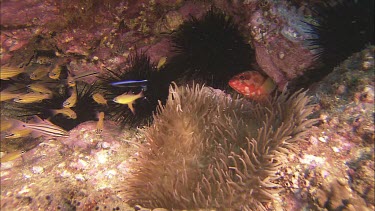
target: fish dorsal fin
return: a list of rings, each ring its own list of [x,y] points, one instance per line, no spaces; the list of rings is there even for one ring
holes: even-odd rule
[[[40,116],[34,115],[32,119],[27,123],[32,124],[39,124],[41,123],[51,125],[55,125],[46,119],[44,120],[39,117]]]
[[[54,126],[57,126],[55,125],[48,120],[46,119],[42,121],[44,122],[43,123]]]
[[[27,122],[31,124],[43,123],[45,121],[43,120],[39,117],[40,116],[34,115],[30,121]]]
[[[140,93],[137,94],[140,96],[140,98],[144,97],[144,90],[142,89]]]

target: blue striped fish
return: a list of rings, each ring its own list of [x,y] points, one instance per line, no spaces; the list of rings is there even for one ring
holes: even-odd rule
[[[113,86],[122,87],[146,87],[148,82],[148,80],[126,80],[122,81],[120,81],[109,83]]]

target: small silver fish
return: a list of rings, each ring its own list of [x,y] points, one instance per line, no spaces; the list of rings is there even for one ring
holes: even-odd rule
[[[30,79],[35,80],[39,80],[48,74],[49,70],[49,69],[45,67],[40,67],[42,68],[37,69],[30,74]]]
[[[0,69],[0,79],[3,80],[8,80],[12,77],[16,76],[26,71],[22,68],[15,67],[3,66],[2,66]]]
[[[163,56],[165,57],[161,57],[158,62],[157,66],[157,70],[159,70],[163,67],[164,67],[167,61],[167,57]]]
[[[21,103],[30,103],[39,102],[46,99],[51,99],[53,95],[49,94],[38,93],[34,92],[30,92],[19,96],[18,97],[13,99],[14,102]]]
[[[0,162],[3,163],[7,162],[12,161],[22,156],[22,155],[26,152],[22,150],[18,150],[13,152],[8,153],[2,157],[0,158]]]
[[[74,85],[71,96],[64,101],[62,106],[65,108],[69,108],[74,107],[77,101],[78,94],[77,93],[77,89]]]
[[[53,69],[49,71],[51,72],[48,73],[48,75],[51,79],[58,80],[60,76],[62,68],[60,67],[62,66],[56,65],[55,65]]]
[[[30,84],[26,86],[28,88],[34,92],[39,93],[47,94],[52,95],[52,91],[48,88],[46,84],[42,83],[32,83],[34,84]]]
[[[96,128],[96,134],[99,135],[102,133],[104,126],[104,112],[100,112],[99,114],[98,112],[98,120]]]

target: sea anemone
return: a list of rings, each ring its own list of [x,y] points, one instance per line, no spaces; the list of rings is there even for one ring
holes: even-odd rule
[[[177,55],[170,59],[167,65],[166,69],[171,69],[171,72],[176,72],[185,79],[203,82],[215,88],[224,88],[231,77],[249,68],[253,53],[250,45],[246,43],[244,38],[241,34],[237,25],[234,21],[232,17],[217,9],[211,8],[203,17],[199,19],[192,17],[188,20],[184,22],[172,36],[173,46]]]
[[[127,64],[125,68],[117,70],[108,70],[108,73],[99,77],[102,82],[100,86],[103,93],[108,101],[108,114],[109,118],[120,123],[123,126],[127,125],[132,126],[140,125],[149,121],[158,104],[159,99],[163,104],[166,100],[168,95],[168,88],[172,79],[170,74],[163,70],[157,70],[155,65],[150,62],[150,58],[144,53],[136,53],[129,56],[126,63]],[[135,114],[133,114],[127,105],[119,104],[112,102],[114,98],[127,92],[140,93],[143,89],[144,97],[136,100],[134,104]],[[126,81],[127,80],[147,80],[146,87],[121,87],[110,85],[114,82]]]
[[[273,181],[278,177],[274,174],[282,164],[283,155],[294,149],[294,145],[303,140],[308,130],[317,120],[306,118],[312,111],[312,106],[308,105],[309,99],[304,92],[297,92],[289,97],[285,92],[262,104],[250,103],[243,99],[232,99],[226,96],[216,94],[204,86],[195,85],[191,87],[171,87],[169,96],[165,106],[160,105],[158,111],[154,118],[154,124],[145,130],[148,143],[141,146],[137,160],[130,166],[134,170],[127,180],[124,191],[129,203],[151,208],[160,207],[172,209],[214,208],[223,209],[246,210],[265,210],[264,203],[271,201],[279,188]]]

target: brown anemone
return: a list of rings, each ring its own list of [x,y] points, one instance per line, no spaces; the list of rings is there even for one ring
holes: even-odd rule
[[[304,92],[298,92],[290,96],[284,93],[262,104],[250,103],[243,99],[233,99],[224,95],[215,94],[207,87],[196,85],[178,88],[174,85],[170,87],[170,93],[165,107],[160,105],[153,125],[146,129],[148,144],[143,145],[140,150],[139,159],[132,164],[133,174],[128,178],[125,192],[130,204],[139,204],[148,208],[163,207],[169,209],[184,209],[207,208],[253,210],[261,210],[265,209],[262,203],[271,201],[279,188],[273,181],[278,177],[274,174],[282,163],[283,156],[291,150],[299,141],[303,141],[308,129],[314,124],[315,120],[306,118],[312,111],[312,106],[308,105],[309,99]]]

